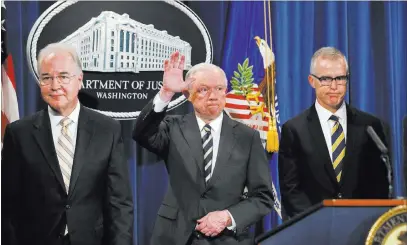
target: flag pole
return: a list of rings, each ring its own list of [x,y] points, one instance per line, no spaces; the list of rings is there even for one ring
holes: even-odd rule
[[[267,137],[266,148],[267,152],[278,152],[279,144],[279,140],[277,128],[277,124],[275,112],[275,60],[272,60],[270,67],[266,67],[266,73],[267,95],[267,100],[268,104],[267,107],[269,112],[269,116]],[[268,0],[268,15],[267,12],[265,0],[264,1],[264,18],[265,40],[267,44],[267,37],[269,36],[270,40],[270,56],[272,57],[273,53],[272,48],[272,37],[271,14],[271,0]],[[266,49],[265,61],[268,65],[268,55]],[[267,21],[268,19],[269,32],[268,36],[267,33]],[[271,90],[271,101],[270,98],[270,88]]]

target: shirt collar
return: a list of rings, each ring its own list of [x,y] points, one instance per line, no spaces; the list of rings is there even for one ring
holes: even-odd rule
[[[330,116],[333,115],[337,116],[340,119],[338,120],[343,120],[346,122],[347,117],[346,112],[346,104],[344,101],[338,110],[334,113],[331,112],[325,108],[321,106],[317,100],[316,99],[315,106],[316,110],[319,118],[321,122],[325,122],[329,120]]]
[[[58,112],[53,109],[49,106],[48,107],[48,111],[50,119],[51,125],[51,127],[56,127],[64,117]],[[77,123],[79,118],[80,107],[80,103],[78,102],[75,108],[72,112],[72,113],[67,117],[73,121],[73,123]]]
[[[221,128],[222,123],[223,119],[223,113],[221,113],[218,117],[209,123],[210,127],[211,125],[211,130],[215,132],[219,131]],[[202,119],[197,116],[196,116],[200,132],[204,129],[203,128],[206,124]]]

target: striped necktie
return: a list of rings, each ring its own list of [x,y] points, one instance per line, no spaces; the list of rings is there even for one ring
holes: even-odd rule
[[[73,162],[74,154],[74,148],[73,144],[72,137],[68,129],[69,125],[73,123],[73,121],[67,117],[60,120],[60,125],[62,125],[61,133],[59,137],[57,142],[56,149],[58,159],[63,177],[63,178],[67,193],[68,193]]]
[[[213,146],[213,138],[211,132],[211,128],[208,124],[204,126],[203,131],[203,135],[202,140],[203,144],[204,162],[204,169],[205,183],[207,183],[211,177],[212,173],[212,166]]]
[[[333,166],[335,173],[337,181],[340,182],[342,172],[343,164],[343,159],[345,155],[345,150],[346,146],[345,141],[344,132],[342,127],[337,116],[333,115],[328,119],[335,122],[331,132],[332,154],[332,158]]]

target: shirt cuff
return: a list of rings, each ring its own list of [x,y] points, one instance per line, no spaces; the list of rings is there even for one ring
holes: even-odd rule
[[[227,227],[227,229],[234,231],[236,230],[236,224],[234,219],[230,212],[227,210],[226,210],[231,218],[232,222],[232,225]]]
[[[159,91],[154,98],[153,103],[154,112],[157,112],[158,113],[163,111],[165,107],[169,104],[169,100],[168,102],[165,102],[160,98]]]

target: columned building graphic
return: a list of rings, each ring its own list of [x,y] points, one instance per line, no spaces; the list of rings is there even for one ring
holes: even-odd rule
[[[187,42],[182,40],[177,36],[173,36],[164,31],[156,30],[153,25],[147,25],[129,18],[128,14],[120,15],[111,11],[103,11],[98,17],[94,17],[84,25],[61,41],[60,42],[70,44],[74,46],[80,56],[83,70],[91,71],[110,72],[133,72],[137,73],[141,71],[163,71],[163,64],[164,60],[169,58],[170,54],[178,50],[181,54],[185,55],[185,69],[191,68],[191,45]]]

